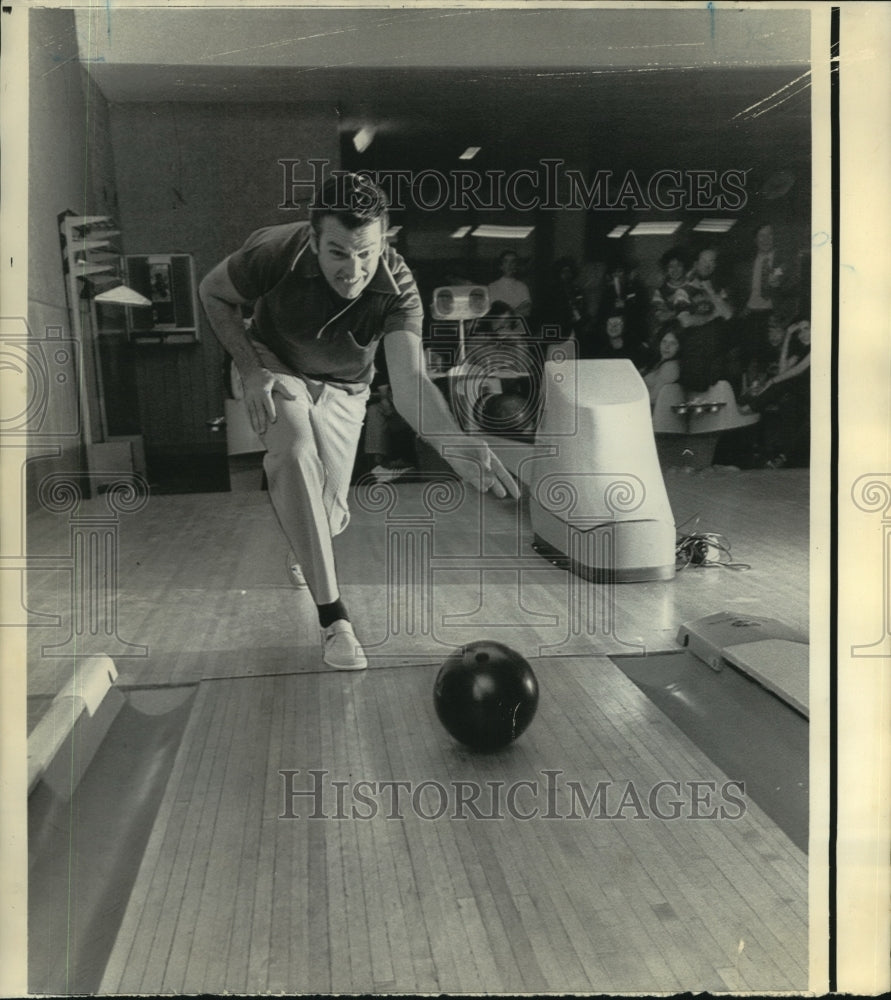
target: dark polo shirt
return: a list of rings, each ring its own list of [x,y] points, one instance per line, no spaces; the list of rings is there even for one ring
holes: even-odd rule
[[[328,284],[309,245],[309,223],[301,222],[264,228],[254,232],[240,249],[227,258],[228,274],[236,291],[254,304],[251,333],[295,373],[328,381],[370,382],[374,372],[374,358],[381,339],[389,332],[404,330],[422,336],[423,307],[413,276],[401,256],[389,246],[383,251],[374,277],[356,300],[340,298]]]

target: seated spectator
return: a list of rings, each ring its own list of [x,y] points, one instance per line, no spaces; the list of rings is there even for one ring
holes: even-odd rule
[[[810,322],[806,319],[792,324],[787,328],[778,364],[778,371],[747,397],[746,401],[751,410],[762,414],[763,452],[769,456],[765,467],[781,468],[791,463],[805,450],[810,435]]]
[[[540,344],[532,342],[525,322],[504,301],[495,301],[487,314],[474,322],[467,339],[466,363],[479,381],[481,393],[513,392],[528,398],[540,392],[544,361]]]
[[[607,316],[601,335],[596,343],[594,357],[600,359],[624,358],[630,360],[639,369],[645,366],[646,348],[633,334],[629,333],[626,325],[627,321],[625,314],[620,313]]]
[[[652,294],[651,301],[653,312],[654,329],[657,336],[663,328],[675,322],[679,313],[690,307],[690,300],[687,288],[687,273],[688,263],[685,253],[681,248],[675,247],[666,252],[660,261],[664,279],[662,283]]]
[[[748,370],[744,373],[744,380],[741,398],[743,402],[747,397],[757,393],[770,378],[778,374],[782,365],[789,362],[783,360],[783,353],[784,347],[787,343],[787,332],[783,323],[771,316],[767,331],[767,345],[760,363],[755,367]]]
[[[526,324],[513,308],[503,301],[492,302],[487,314],[474,322],[468,340],[468,350],[482,358],[481,351],[490,354],[500,368],[514,371],[523,375],[540,366],[541,362],[536,357]]]
[[[680,349],[680,342],[674,329],[670,327],[663,332],[658,345],[658,360],[643,372],[643,377],[649,393],[651,407],[655,405],[656,399],[664,386],[679,382],[681,374]]]

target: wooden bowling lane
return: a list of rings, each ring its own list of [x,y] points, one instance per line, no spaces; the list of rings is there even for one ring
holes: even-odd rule
[[[438,724],[431,699],[436,667],[383,668],[360,675],[302,674],[203,681],[99,992],[106,993],[202,992],[557,992],[803,990],[807,988],[806,858],[753,803],[727,811],[738,818],[709,818],[727,778],[609,660],[598,657],[556,657],[534,662],[542,693],[537,717],[519,742],[501,753],[478,757],[458,747]],[[603,781],[605,815],[572,815],[571,784],[589,799]],[[651,801],[652,789],[662,780],[680,782],[680,817],[664,820],[671,796]],[[695,785],[710,801],[694,805],[689,783]],[[392,781],[407,782],[394,803]],[[286,797],[287,789],[316,793]]]

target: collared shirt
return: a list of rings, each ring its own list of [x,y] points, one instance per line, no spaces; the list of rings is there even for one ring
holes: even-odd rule
[[[715,319],[722,318],[717,315],[717,310],[706,291],[704,286],[708,285],[719,298],[728,301],[728,295],[726,289],[722,288],[715,289],[711,278],[702,279],[693,268],[687,275],[685,283],[685,291],[689,302],[678,309],[679,314],[685,312],[700,316],[707,315]]]
[[[652,302],[655,307],[667,310],[676,313],[690,307],[690,299],[685,278],[676,284],[667,279],[653,293]]]
[[[228,273],[234,287],[245,299],[255,302],[250,334],[266,346],[293,372],[325,381],[370,382],[374,372],[374,358],[381,339],[389,332],[404,330],[422,336],[423,306],[411,273],[401,256],[387,245],[370,282],[356,299],[348,300],[337,296],[319,269],[317,258],[309,245],[310,223],[298,222],[259,229],[248,237],[244,245],[227,259]]]
[[[510,276],[503,276],[488,286],[490,303],[500,301],[515,309],[530,302],[530,295],[528,287],[522,282]]]
[[[753,263],[751,286],[751,292],[747,304],[747,308],[754,311],[762,311],[772,309],[773,303],[770,294],[770,287],[769,283],[773,267],[774,251],[758,253]]]

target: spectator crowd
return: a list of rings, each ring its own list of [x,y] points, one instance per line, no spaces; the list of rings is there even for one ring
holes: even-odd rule
[[[750,463],[772,468],[808,463],[810,401],[810,322],[807,290],[799,281],[797,262],[780,252],[771,223],[765,223],[753,231],[751,255],[724,261],[716,243],[671,247],[659,260],[659,276],[645,284],[636,265],[619,254],[603,262],[578,265],[571,256],[557,259],[539,284],[532,281],[516,251],[506,249],[493,267],[488,315],[468,324],[461,350],[478,365],[488,357],[499,378],[482,377],[480,393],[507,392],[529,395],[538,389],[544,362],[557,347],[581,359],[627,359],[641,372],[652,406],[666,386],[679,386],[687,403],[707,403],[718,382],[729,382],[741,411],[762,416],[750,441]],[[383,372],[381,406],[373,414],[370,447],[380,464],[391,461],[381,440],[389,435],[400,440],[396,462],[407,462],[404,436],[389,425],[383,437],[376,428],[391,421]],[[477,284],[460,275],[445,274],[439,284]],[[446,358],[458,362],[457,342]]]

